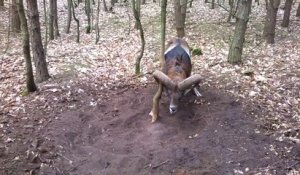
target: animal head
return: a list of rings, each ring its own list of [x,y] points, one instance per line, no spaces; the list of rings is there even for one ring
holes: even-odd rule
[[[170,100],[169,110],[171,114],[176,113],[178,109],[179,99],[183,96],[184,90],[189,88],[195,84],[200,82],[200,76],[196,75],[190,76],[192,67],[189,48],[186,42],[183,39],[175,38],[168,42],[167,49],[165,53],[165,64],[163,70],[163,72],[159,71],[155,71],[153,74],[155,78],[163,84],[166,90]]]

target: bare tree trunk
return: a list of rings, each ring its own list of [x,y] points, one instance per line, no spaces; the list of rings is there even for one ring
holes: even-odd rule
[[[0,7],[3,7],[4,5],[4,0],[0,0]]]
[[[251,11],[251,4],[252,0],[242,0],[240,3],[237,16],[237,20],[234,33],[233,40],[232,40],[230,48],[228,57],[228,61],[232,64],[240,63],[241,61],[242,54],[244,41],[245,39],[245,33],[247,28],[247,24],[249,20],[249,16]]]
[[[286,0],[285,4],[285,8],[283,20],[281,26],[284,27],[288,27],[289,25],[290,18],[290,14],[292,6],[293,0]]]
[[[175,19],[176,30],[177,32],[177,37],[179,37],[181,38],[185,36],[185,24],[186,14],[187,4],[187,0],[175,0],[173,1],[174,3]]]
[[[18,13],[16,0],[12,0],[10,6],[9,5],[10,9],[9,7],[10,13],[11,14],[10,17],[11,17],[10,22],[11,31],[17,33],[19,33],[21,29],[20,28],[20,19]]]
[[[162,68],[165,63],[164,56],[165,48],[166,26],[166,14],[167,0],[161,0],[161,45],[160,62]]]
[[[86,34],[91,33],[91,5],[90,0],[85,0],[85,11],[87,16],[88,22],[88,24],[86,28],[86,33],[88,33]]]
[[[229,15],[227,19],[227,22],[230,22],[232,17],[234,2],[234,0],[229,0]]]
[[[160,59],[161,67],[163,67],[165,63],[164,57],[165,47],[165,41],[166,23],[166,14],[167,0],[161,0],[161,52]],[[148,114],[152,116],[152,123],[155,122],[159,114],[159,100],[160,100],[163,88],[163,86],[159,81],[159,86],[157,91],[153,98],[152,103],[152,108],[150,113]]]
[[[103,0],[103,7],[105,12],[109,11],[108,10],[106,3],[106,0]]]
[[[189,6],[192,7],[193,0],[190,0]]]
[[[135,0],[135,8],[138,14],[137,14],[140,19],[141,13],[141,0]],[[135,17],[135,23],[134,27],[135,29],[139,29],[140,26],[139,23]]]
[[[211,9],[214,9],[215,7],[215,0],[212,0]]]
[[[71,1],[71,5],[73,17],[77,25],[77,35],[76,42],[79,43],[80,39],[80,35],[79,24],[79,20],[76,18],[75,13],[74,6],[72,0]]]
[[[146,4],[146,0],[142,0],[142,4]]]
[[[142,25],[138,11],[138,7],[136,7],[136,2],[141,0],[134,1],[136,0],[132,0],[133,11],[135,19],[137,23],[139,31],[140,31],[141,45],[141,50],[139,55],[136,60],[135,67],[135,74],[140,74],[141,70],[140,72],[140,63],[144,53],[145,43],[144,32],[142,26]]]
[[[267,8],[267,12],[264,26],[264,30],[263,34],[266,39],[267,43],[274,43],[275,31],[276,24],[276,20],[278,9],[280,2],[280,0],[266,0],[267,4],[266,3]]]
[[[49,40],[54,40],[54,0],[49,0],[49,28],[48,26],[49,30]]]
[[[112,12],[115,5],[116,2],[117,4],[117,0],[110,0],[111,5],[109,9],[110,12]]]
[[[31,47],[32,49],[33,55],[33,59],[35,64],[36,70],[36,76],[37,82],[41,82],[46,80],[50,78],[50,76],[48,72],[46,60],[43,47],[41,36],[38,7],[37,4],[37,0],[27,0],[28,10],[29,21],[31,25],[30,26]]]
[[[65,30],[67,34],[70,33],[70,26],[72,18],[72,0],[67,0],[68,2],[68,16],[67,25]]]
[[[300,4],[299,2],[296,14],[296,17],[300,17]]]
[[[60,36],[58,24],[58,20],[57,5],[57,0],[54,0],[54,23],[55,37],[56,38]]]
[[[46,4],[46,0],[43,0],[44,15],[45,25],[45,36],[44,49],[45,55],[47,55],[47,51],[48,39],[48,25],[47,27],[48,23],[47,12]]]
[[[57,10],[57,0],[50,0],[49,21],[49,39],[52,40],[55,38],[59,37],[58,19]]]
[[[26,65],[26,83],[27,91],[29,92],[33,92],[37,90],[37,89],[36,85],[34,81],[34,77],[32,67],[30,51],[29,35],[27,22],[24,10],[23,1],[24,0],[17,0],[17,8],[20,20],[21,26],[22,36],[23,40],[22,38],[23,44],[22,42],[23,52],[24,56]]]
[[[99,20],[100,6],[100,0],[98,0],[97,9],[96,24],[96,42],[95,43],[97,44],[99,40],[100,36],[99,31],[100,31],[99,26]]]

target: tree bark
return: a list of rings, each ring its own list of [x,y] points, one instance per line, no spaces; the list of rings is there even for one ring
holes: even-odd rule
[[[88,24],[86,28],[86,32],[87,34],[91,33],[91,5],[90,0],[85,0],[85,11],[87,16]]]
[[[191,9],[193,1],[193,0],[190,0],[189,6]]]
[[[300,4],[299,2],[296,14],[296,17],[300,17]]]
[[[75,13],[73,2],[73,0],[69,0],[71,1],[71,5],[73,17],[77,25],[77,35],[76,42],[79,43],[80,41],[80,35],[79,24],[79,20],[76,18]]]
[[[267,12],[264,26],[264,30],[263,34],[268,44],[274,43],[275,34],[276,20],[278,9],[280,2],[280,0],[266,0],[267,4],[266,3],[267,8]]]
[[[59,35],[58,23],[57,8],[57,0],[50,0],[49,7],[50,11],[49,9],[49,39],[52,40],[55,38],[57,38]]]
[[[18,13],[17,4],[16,0],[12,0],[10,5],[9,7],[11,8],[9,8],[11,16],[10,14],[11,19],[10,17],[10,23],[11,31],[17,33],[19,33],[21,31],[20,24],[20,19]]]
[[[229,51],[228,59],[229,63],[234,64],[240,63],[242,59],[241,58],[242,56],[243,46],[245,38],[245,33],[247,28],[247,24],[249,19],[249,16],[251,12],[251,4],[252,0],[242,0],[240,3],[237,15],[236,16],[237,20],[236,24],[233,38]]]
[[[37,82],[47,81],[50,77],[48,70],[45,56],[41,37],[41,32],[40,28],[39,15],[37,3],[37,0],[27,0],[28,12],[29,19],[30,25],[30,30],[31,46],[33,55],[33,59],[35,64],[36,72],[36,78]]]
[[[161,67],[163,67],[165,63],[164,57],[165,47],[165,41],[166,23],[166,14],[167,0],[161,0],[161,50],[160,61]],[[159,100],[160,100],[163,88],[163,86],[159,81],[159,86],[157,91],[153,98],[152,103],[152,108],[150,113],[149,114],[151,117],[152,115],[152,123],[156,121],[159,114]]]
[[[32,67],[30,51],[29,35],[27,21],[24,10],[23,1],[24,0],[17,0],[17,8],[20,20],[22,35],[22,40],[23,54],[25,59],[26,67],[26,83],[27,91],[29,92],[33,92],[37,90],[37,89],[36,85],[34,81],[34,77]]]
[[[211,9],[214,9],[215,7],[215,0],[212,0],[211,7]]]
[[[68,10],[67,25],[65,31],[67,34],[70,33],[70,28],[72,17],[72,0],[67,0],[68,2]]]
[[[49,0],[49,28],[48,26],[49,30],[49,40],[54,40],[54,0]]]
[[[283,20],[281,26],[284,27],[288,27],[289,25],[290,18],[290,14],[292,6],[293,0],[286,0],[285,4],[284,15]]]
[[[161,46],[160,61],[161,67],[163,67],[165,63],[164,57],[165,47],[165,43],[166,27],[166,14],[167,0],[161,0]]]
[[[47,27],[48,23],[47,9],[46,6],[46,0],[43,0],[44,15],[45,27],[45,38],[44,47],[44,51],[45,55],[47,55],[47,51],[48,39],[48,25]]]
[[[96,24],[96,42],[95,43],[97,44],[100,38],[100,33],[99,24],[99,20],[100,6],[100,0],[98,0],[97,9]]]
[[[56,38],[60,36],[58,24],[58,20],[57,5],[57,0],[54,0],[54,23],[55,37]]]
[[[140,18],[141,14],[141,0],[135,0],[135,8],[137,12],[138,17]],[[135,23],[134,27],[135,29],[139,29],[140,26],[139,23],[135,17]]]
[[[0,0],[0,7],[3,7],[4,5],[4,0]]]
[[[177,33],[177,37],[179,37],[181,38],[185,36],[185,24],[186,14],[187,4],[187,0],[175,0],[173,1],[174,3],[175,19],[175,24]]]
[[[106,0],[103,0],[103,8],[106,13],[108,10],[106,3]]]
[[[136,6],[136,2],[141,0],[132,0],[133,11],[135,19],[137,23],[139,31],[140,31],[141,45],[141,49],[140,53],[136,59],[135,68],[135,72],[136,74],[140,74],[141,70],[140,72],[140,63],[144,53],[145,43],[144,32],[142,26],[142,25],[138,11],[138,7]]]
[[[227,22],[230,22],[232,18],[233,8],[234,4],[234,0],[229,0],[229,15],[227,19]]]

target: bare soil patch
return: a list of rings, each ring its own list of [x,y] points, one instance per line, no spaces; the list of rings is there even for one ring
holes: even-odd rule
[[[190,94],[182,99],[181,107],[177,114],[171,116],[168,112],[168,101],[166,96],[162,97],[160,109],[160,118],[156,123],[150,124],[151,119],[148,115],[151,105],[152,97],[157,87],[152,85],[146,88],[130,88],[109,92],[96,107],[85,107],[56,115],[54,120],[38,132],[33,132],[28,142],[22,146],[18,144],[19,148],[29,149],[26,159],[21,163],[9,165],[15,168],[6,169],[5,174],[19,174],[24,171],[40,174],[79,174],[83,175],[108,174],[230,174],[267,172],[273,174],[284,174],[288,172],[288,166],[299,167],[291,155],[300,155],[299,147],[293,148],[290,153],[284,152],[285,147],[296,146],[277,141],[272,137],[256,131],[260,127],[248,113],[254,111],[260,112],[255,109],[243,108],[243,102],[226,94],[221,93],[211,88],[202,88],[203,97],[197,99],[194,95]]]

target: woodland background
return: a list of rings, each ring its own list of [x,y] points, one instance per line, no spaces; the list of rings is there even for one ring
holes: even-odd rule
[[[47,121],[51,115],[58,114],[70,110],[75,110],[84,105],[95,106],[103,99],[89,98],[87,103],[72,103],[72,99],[75,94],[89,93],[84,87],[101,90],[129,88],[135,86],[151,86],[154,81],[151,74],[155,69],[160,69],[164,41],[175,36],[184,36],[193,49],[193,72],[204,76],[203,85],[228,93],[244,101],[244,106],[255,106],[262,112],[258,115],[253,113],[253,119],[263,126],[265,134],[275,137],[279,141],[289,142],[299,147],[300,137],[300,57],[300,3],[295,0],[281,1],[277,0],[255,1],[248,0],[176,1],[168,1],[166,9],[166,20],[165,37],[163,27],[163,5],[166,1],[112,1],[108,2],[97,0],[75,1],[69,0],[39,1],[33,0],[23,1],[24,6],[20,6],[23,0],[16,0],[6,1],[0,0],[0,49],[1,53],[0,64],[0,113],[1,143],[0,147],[3,153],[18,139],[16,132],[8,132],[10,128],[37,127]],[[36,125],[14,126],[20,120],[31,120],[30,117],[41,112],[45,117],[36,118]],[[288,172],[297,174],[300,170],[292,166]],[[141,58],[140,69],[136,69],[136,59]],[[139,29],[143,29],[144,41],[144,46],[142,46],[141,34]],[[295,157],[296,166],[299,162],[299,155]],[[136,16],[132,10],[135,3]],[[22,13],[24,7],[24,19],[20,18]],[[28,22],[28,27],[24,26],[24,21]],[[30,132],[25,134],[27,138]],[[64,103],[59,102],[64,99]]]

